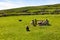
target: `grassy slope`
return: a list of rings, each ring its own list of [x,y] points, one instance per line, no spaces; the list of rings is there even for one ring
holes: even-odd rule
[[[60,9],[60,4],[55,4],[55,5],[44,5],[44,6],[31,6],[31,7],[14,8],[14,9],[9,9],[9,10],[0,10],[0,13],[5,13],[5,14],[22,14],[23,13],[26,14],[26,13],[29,14],[29,13],[37,12],[37,11],[41,11],[43,9],[43,10],[45,9],[46,11],[49,11],[50,13],[54,11],[58,8]],[[27,12],[22,12],[23,10],[29,10]],[[28,13],[28,12],[30,12]],[[46,8],[46,9],[45,8]]]
[[[13,16],[7,17],[0,17],[0,40],[60,40],[60,16],[54,15],[55,16],[51,15],[44,16],[40,15],[33,15],[35,16],[32,15],[30,16],[15,16],[11,17]],[[43,19],[43,20],[47,18],[48,20],[49,18],[49,21],[51,25],[52,26],[46,26],[40,27],[42,26],[33,27],[30,23],[30,22],[32,19],[36,19],[35,18],[39,20]],[[27,28],[24,26],[29,25],[30,28],[30,32],[27,32],[25,28]],[[17,21],[20,19],[22,19],[22,22]]]

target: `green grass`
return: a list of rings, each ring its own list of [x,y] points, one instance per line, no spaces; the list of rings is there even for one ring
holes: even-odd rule
[[[14,16],[4,17],[0,17],[0,40],[60,40],[60,16],[56,15],[52,16],[54,15],[46,15],[48,16],[44,15],[33,15],[27,16],[29,15],[25,16]],[[35,27],[30,24],[31,20],[34,20],[32,19],[43,20],[48,19],[51,25],[52,26],[37,26]],[[26,29],[26,25],[28,25],[30,29],[30,32],[27,32]],[[23,21],[19,22],[20,18],[22,20]]]

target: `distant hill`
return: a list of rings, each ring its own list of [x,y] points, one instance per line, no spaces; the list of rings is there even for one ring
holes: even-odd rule
[[[20,15],[39,15],[52,14],[60,14],[60,4],[55,4],[53,5],[49,5],[37,6],[33,6],[27,7],[17,8],[5,10],[0,10],[0,16],[7,16]]]

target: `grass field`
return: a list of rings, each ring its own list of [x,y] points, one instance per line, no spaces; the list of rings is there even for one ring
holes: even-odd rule
[[[55,16],[51,15],[46,15],[48,16],[44,15],[46,16],[40,15],[33,15],[27,16],[29,15],[25,16],[14,16],[4,17],[0,17],[0,40],[60,40],[60,16],[54,15]],[[51,25],[52,26],[38,26],[38,25],[35,27],[30,24],[31,20],[34,20],[32,19],[43,20],[48,19]],[[30,32],[27,32],[26,29],[26,25],[28,25],[30,29]],[[22,20],[23,21],[19,22],[20,18]]]

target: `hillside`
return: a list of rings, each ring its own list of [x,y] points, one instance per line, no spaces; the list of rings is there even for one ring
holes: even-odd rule
[[[33,6],[27,7],[17,8],[5,10],[0,10],[0,16],[4,16],[15,15],[37,15],[41,14],[39,15],[50,14],[60,14],[60,4],[53,4],[55,5],[50,5],[38,6]]]
[[[60,4],[56,4],[54,5],[49,5],[39,6],[35,6],[27,7],[17,8],[5,10],[0,10],[0,40],[60,40]],[[29,30],[28,32],[27,30],[27,25]],[[21,15],[22,16],[17,16],[17,15]],[[8,17],[3,17],[3,16],[7,16]],[[59,15],[58,16],[58,14],[59,14]]]

